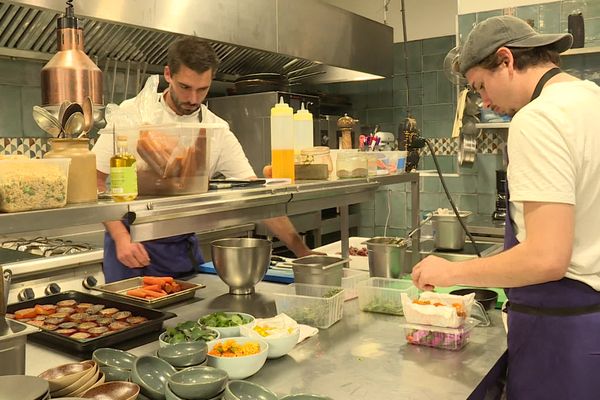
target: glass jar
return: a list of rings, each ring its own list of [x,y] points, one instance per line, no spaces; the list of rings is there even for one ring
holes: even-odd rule
[[[336,168],[336,174],[338,178],[350,178],[367,177],[368,173],[368,160],[366,154],[356,151],[341,151],[337,153]]]
[[[67,187],[67,203],[73,203],[96,202],[97,196],[96,158],[94,153],[89,150],[89,138],[82,138],[78,139],[50,139],[51,150],[44,155],[44,158],[67,158],[71,159]]]
[[[302,149],[300,155],[300,163],[304,165],[319,164],[326,164],[328,169],[329,175],[333,170],[333,165],[332,160],[330,155],[330,151],[329,147],[323,146],[319,146],[315,147]]]

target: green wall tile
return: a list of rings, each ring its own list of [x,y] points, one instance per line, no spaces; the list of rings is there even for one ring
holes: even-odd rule
[[[437,103],[446,103],[455,102],[454,93],[455,87],[446,77],[445,73],[440,70],[437,74]]]
[[[474,194],[463,194],[456,196],[451,193],[453,199],[458,209],[464,211],[470,211],[474,213],[478,213],[478,195]],[[449,207],[449,203],[448,204]]]
[[[21,122],[23,137],[33,137],[46,138],[50,136],[40,128],[38,126],[33,119],[32,114],[33,105],[40,105],[40,97],[41,89],[38,87],[26,87],[24,86],[20,88],[21,96],[21,110],[20,114],[22,119]],[[18,133],[16,137],[21,136]]]
[[[374,227],[362,227],[362,226],[358,228],[358,233],[359,237],[373,237],[375,236],[375,232]]]
[[[367,110],[367,123],[370,124],[393,123],[394,119],[393,114],[393,108],[382,108],[380,109],[371,109]]]
[[[515,11],[515,16],[524,20],[530,24],[538,32],[540,28],[540,12],[539,5],[531,5],[529,6],[525,6],[517,7]]]
[[[0,137],[7,138],[12,138],[23,137],[23,127],[22,122],[24,117],[22,116],[21,95],[21,90],[19,86],[5,85],[0,85],[0,93],[3,93],[0,97]]]
[[[444,121],[453,121],[454,117],[454,110],[452,104],[437,104],[433,105],[423,105],[423,118],[427,120]]]
[[[424,55],[423,58],[422,67],[424,72],[429,71],[439,71],[443,70],[443,62],[446,55],[446,51],[445,53],[436,54],[432,55]]]
[[[539,4],[540,19],[539,17],[539,27],[538,31],[541,33],[561,33],[560,24],[560,2],[553,3]]]
[[[422,192],[439,193],[442,189],[439,177],[435,176],[436,177],[431,177],[427,176],[429,177],[420,177],[421,182],[420,183],[420,191]]]
[[[584,22],[585,28],[585,47],[592,47],[594,43],[600,42],[600,16],[595,18],[586,18]]]
[[[478,212],[481,214],[485,214],[490,216],[495,209],[496,195],[488,194],[478,194]]]
[[[415,41],[410,41],[406,43],[408,58],[408,72],[420,72],[422,69],[422,60],[421,43],[420,39]],[[396,43],[394,46],[394,74],[403,74],[406,72],[403,46],[403,43]]]
[[[477,20],[476,13],[469,13],[471,14],[460,15],[458,16],[459,34],[459,39],[460,43],[464,43],[468,35],[475,25]]]
[[[423,105],[430,104],[434,104],[438,102],[437,96],[438,80],[437,82],[438,76],[437,72],[425,72],[421,75],[423,75]]]
[[[498,16],[502,15],[502,10],[493,10],[489,11],[481,12],[476,13],[477,19],[477,23],[481,22],[491,17]]]
[[[447,187],[450,193],[476,193],[477,189],[477,178],[473,176],[464,176],[452,177],[448,176],[450,177],[445,177]]]
[[[451,49],[455,46],[455,38],[454,34],[449,36],[445,36],[423,40],[422,47],[422,52],[423,56],[434,54],[445,54]]]

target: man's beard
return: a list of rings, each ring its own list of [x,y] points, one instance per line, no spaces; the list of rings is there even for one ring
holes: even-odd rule
[[[200,104],[194,105],[190,103],[186,103],[182,102],[176,97],[175,93],[171,90],[170,92],[170,96],[172,101],[175,106],[177,113],[181,115],[190,115],[197,111],[200,107]],[[183,107],[186,106],[185,108]]]

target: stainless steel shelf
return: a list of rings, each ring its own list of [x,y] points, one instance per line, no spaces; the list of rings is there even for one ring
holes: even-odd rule
[[[561,56],[571,56],[576,55],[587,54],[600,53],[600,47],[582,47],[584,48],[580,48],[570,49],[562,53],[561,52]]]
[[[476,128],[481,129],[508,129],[510,124],[510,122],[500,122],[496,123],[477,123],[475,124]]]
[[[131,233],[134,240],[141,241],[187,233],[239,225],[279,216],[290,215],[332,207],[340,207],[340,219],[342,238],[348,235],[348,206],[372,199],[376,190],[383,185],[402,183],[411,183],[413,216],[411,221],[414,228],[418,222],[419,198],[419,173],[414,173],[332,181],[318,181],[276,186],[268,186],[248,189],[238,188],[193,195],[153,198],[141,198],[132,202],[120,203],[105,201],[80,205],[70,205],[64,208],[16,213],[0,214],[0,234],[11,234],[41,230],[56,230],[94,224],[126,217],[131,224]]]

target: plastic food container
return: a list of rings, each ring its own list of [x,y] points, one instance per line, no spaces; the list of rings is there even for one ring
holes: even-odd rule
[[[411,298],[417,297],[418,293],[418,289],[409,281],[385,278],[368,278],[370,279],[360,282],[358,286],[359,309],[363,311],[373,312],[396,315],[403,315],[403,307],[401,298],[401,294],[405,293]]]
[[[365,271],[353,270],[344,267],[343,272],[342,283],[342,287],[344,290],[344,299],[345,301],[353,299],[358,297],[358,284],[362,281],[369,279],[369,273]]]
[[[377,164],[378,170],[387,170],[389,174],[404,173],[405,171],[405,163],[407,152],[405,151],[383,151],[375,153],[378,155],[378,162]]]
[[[368,160],[366,155],[355,151],[340,151],[337,153],[336,164],[336,174],[338,178],[351,178],[366,177],[368,174]]]
[[[341,287],[303,284],[291,284],[280,288],[277,293],[273,293],[277,309],[277,313],[285,313],[297,322],[324,329],[329,327],[342,318],[343,314],[344,291]]]
[[[51,159],[26,159],[0,160],[0,211],[7,212],[13,212],[64,207],[67,202],[67,196],[69,167],[71,160],[67,158],[55,158]]]
[[[400,325],[403,329],[406,342],[411,344],[456,351],[462,349],[468,342],[473,328],[477,325],[477,321],[469,319],[461,326],[457,328],[446,328],[427,325],[413,324],[408,323]]]
[[[222,124],[177,123],[175,124],[153,125],[140,126],[137,130],[117,131],[117,135],[128,135],[129,152],[135,155],[136,160],[138,179],[138,195],[174,195],[204,193],[208,190],[208,185],[210,165],[211,141],[216,139],[215,134],[228,128]]]

